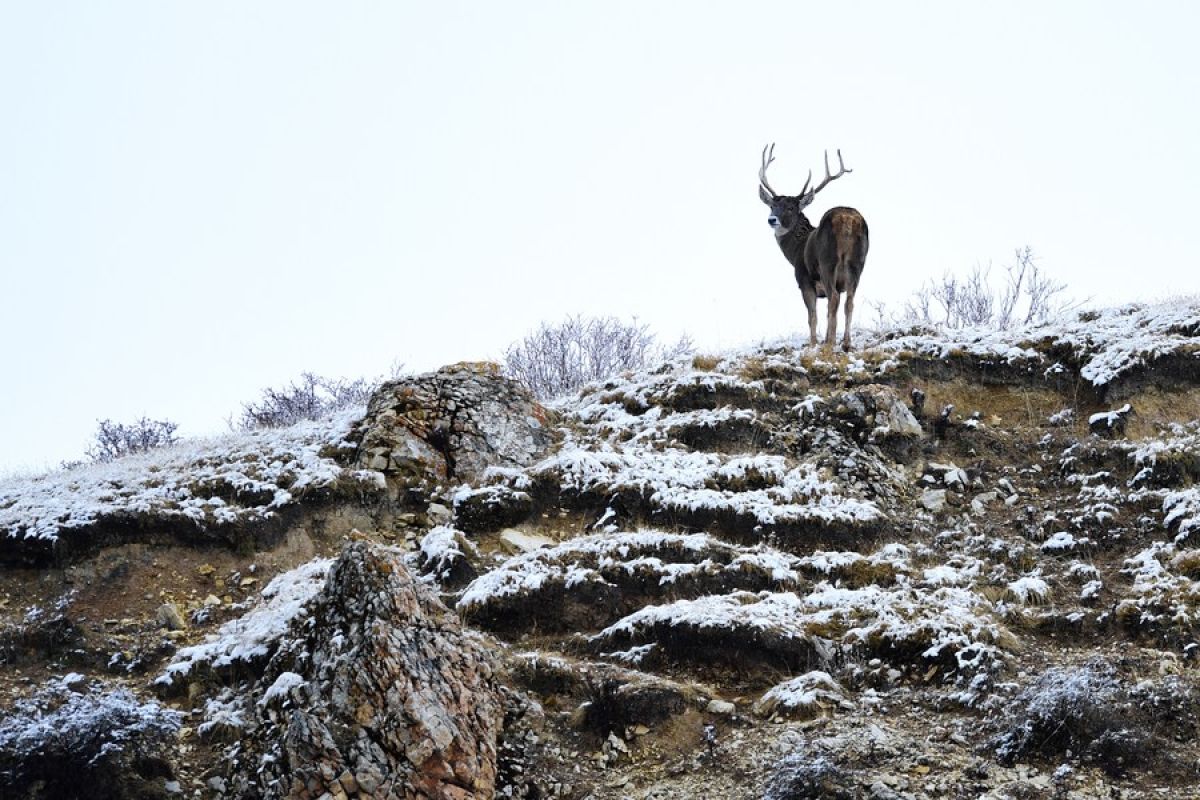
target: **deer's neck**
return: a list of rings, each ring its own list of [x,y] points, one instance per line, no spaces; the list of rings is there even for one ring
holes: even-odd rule
[[[809,237],[814,229],[803,214],[797,223],[785,235],[777,237],[778,244],[788,261],[794,265],[801,263],[804,255],[804,250]]]

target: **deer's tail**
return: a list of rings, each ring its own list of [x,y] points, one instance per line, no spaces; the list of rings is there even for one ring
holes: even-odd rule
[[[835,251],[835,274],[837,278],[837,291],[844,291],[851,272],[863,256],[860,252],[866,237],[865,222],[860,214],[850,209],[838,209],[831,217],[830,224]]]
[[[834,231],[839,268],[848,267],[850,262],[857,258],[859,246],[865,233],[863,221],[861,217],[855,214],[841,214],[834,221]]]

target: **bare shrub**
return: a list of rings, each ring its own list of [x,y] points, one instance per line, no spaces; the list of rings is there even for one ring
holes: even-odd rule
[[[1133,706],[1127,691],[1119,682],[1114,669],[1104,661],[1094,661],[1078,668],[1050,668],[1020,693],[1004,716],[994,723],[999,732],[992,742],[998,759],[1008,764],[1030,755],[1057,758],[1069,751],[1083,756],[1109,772],[1118,773],[1147,756],[1148,733],[1139,720],[1130,719]]]
[[[507,375],[523,383],[540,399],[550,399],[572,391],[589,382],[603,379],[626,370],[642,369],[657,361],[669,359],[691,352],[693,343],[686,335],[673,344],[661,344],[647,325],[634,320],[627,323],[615,317],[593,317],[572,316],[557,324],[544,323],[522,340],[509,346],[504,355],[504,368]]]
[[[28,657],[53,658],[70,653],[83,645],[84,633],[68,613],[75,593],[70,592],[60,597],[50,608],[35,604],[26,613],[20,623],[0,622],[0,665],[18,663]]]
[[[778,764],[769,779],[763,794],[763,800],[842,800],[857,796],[852,792],[846,774],[825,756],[812,754],[800,749],[787,754]]]
[[[938,279],[928,281],[907,300],[898,314],[890,313],[885,304],[873,303],[881,327],[888,323],[902,326],[925,325],[957,329],[969,327],[987,327],[1005,331],[1026,324],[1046,322],[1080,305],[1066,296],[1066,285],[1051,278],[1039,264],[1031,248],[1027,246],[1016,250],[1014,263],[1004,268],[1004,276],[998,284],[993,283],[991,266],[976,266],[965,276],[947,273]]]
[[[335,411],[366,403],[379,384],[376,380],[361,379],[349,380],[328,378],[304,371],[299,380],[282,387],[264,389],[259,400],[243,404],[240,416],[229,423],[232,428],[244,430],[284,427],[306,420],[320,419]]]
[[[143,417],[129,424],[118,423],[108,419],[99,421],[93,444],[86,450],[86,455],[94,461],[106,463],[128,455],[144,452],[175,443],[179,439],[175,435],[177,424],[168,420],[153,420]]]
[[[15,797],[70,797],[84,800],[157,796],[156,792],[173,773],[168,758],[175,747],[181,716],[154,703],[141,703],[125,689],[102,693],[97,686],[84,686],[81,676],[72,675],[29,699],[20,701],[0,717],[0,784]]]

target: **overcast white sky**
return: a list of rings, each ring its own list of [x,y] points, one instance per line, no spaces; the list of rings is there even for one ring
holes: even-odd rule
[[[242,402],[307,370],[340,377],[380,374],[396,360],[417,371],[464,359],[494,358],[536,324],[572,313],[636,315],[666,338],[685,332],[709,350],[802,330],[803,304],[755,193],[760,148],[778,141],[772,185],[794,193],[825,148],[841,148],[853,173],[827,187],[810,211],[853,204],[871,224],[871,248],[859,294],[860,319],[872,300],[897,301],[930,277],[1009,257],[1028,243],[1053,275],[1102,303],[1199,290],[1194,192],[1200,172],[1200,4],[1180,2],[831,3],[557,2],[452,3],[0,2],[0,470],[39,468],[81,455],[99,419],[170,418],[187,434],[218,433]]]

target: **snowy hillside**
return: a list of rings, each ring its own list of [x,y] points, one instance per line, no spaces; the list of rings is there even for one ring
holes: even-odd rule
[[[0,571],[0,686],[29,696],[23,670],[87,673],[121,691],[158,692],[192,731],[175,757],[177,779],[206,797],[273,796],[296,766],[332,796],[377,796],[389,770],[440,776],[461,753],[462,685],[481,693],[476,787],[505,797],[1193,797],[1200,730],[1200,541],[1200,305],[1183,301],[1106,310],[1019,331],[890,331],[848,356],[784,341],[684,359],[606,380],[543,408],[487,365],[463,365],[389,386],[366,410],[323,423],[194,443],[113,464],[0,483],[0,544],[17,554],[27,544],[93,536],[93,546],[54,550],[54,569]],[[280,527],[273,539],[238,537],[266,519]],[[156,535],[113,537],[120,520]],[[378,739],[379,719],[405,731]],[[348,597],[349,586],[373,586],[371,597]],[[396,673],[416,653],[417,674]]]
[[[319,422],[305,422],[287,428],[255,430],[209,439],[196,439],[105,463],[82,465],[34,477],[0,481],[0,559],[8,551],[24,547],[35,553],[51,549],[60,537],[122,520],[158,520],[183,523],[202,531],[260,522],[311,494],[354,486],[381,488],[384,476],[376,472],[348,468],[344,464],[356,447],[345,439],[364,412],[360,407]]]

